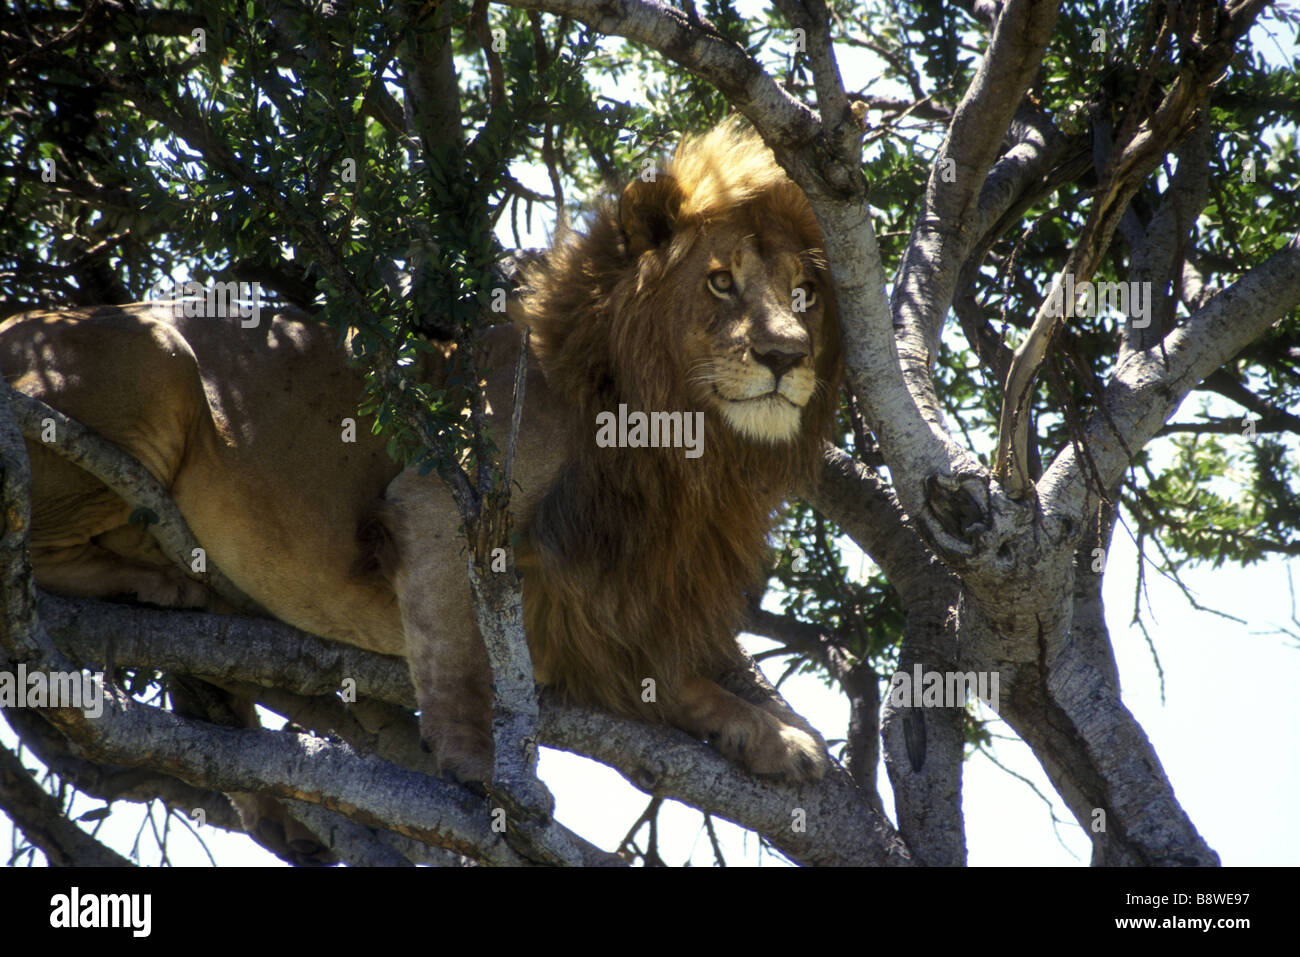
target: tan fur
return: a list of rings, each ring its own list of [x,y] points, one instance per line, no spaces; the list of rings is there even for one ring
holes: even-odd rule
[[[538,678],[577,701],[684,727],[758,773],[820,777],[827,758],[815,730],[780,706],[754,707],[725,691],[712,680],[739,662],[733,635],[742,622],[746,588],[758,581],[773,512],[789,492],[813,479],[837,394],[840,344],[816,226],[806,202],[757,139],[729,124],[683,147],[652,183],[636,182],[530,272],[519,318],[535,331],[513,498],[528,636]],[[177,319],[159,305],[21,315],[0,326],[0,364],[8,381],[90,425],[140,459],[171,492],[214,563],[271,614],[303,629],[408,659],[422,712],[422,731],[446,771],[480,780],[491,771],[491,675],[473,620],[458,513],[438,479],[396,470],[361,419],[352,445],[340,440],[362,386],[328,328],[285,315],[245,330],[233,319]],[[157,604],[198,605],[205,601],[126,520],[126,507],[95,481],[33,443],[36,494],[32,555],[43,586],[92,597],[126,593]],[[704,455],[689,459],[681,448],[600,448],[595,417],[622,404],[633,410],[704,414]],[[518,334],[509,325],[488,331],[486,391],[494,430],[503,437],[509,420]],[[391,580],[357,573],[378,541],[375,513],[385,522],[394,552]],[[424,378],[437,382],[442,366],[436,355]],[[811,299],[805,313],[792,309],[797,294]]]

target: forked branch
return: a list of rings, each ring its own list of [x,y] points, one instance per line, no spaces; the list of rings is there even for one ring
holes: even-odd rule
[[[1138,124],[1127,124],[1096,189],[1087,225],[1037,313],[1028,335],[1015,352],[1004,389],[994,475],[1013,499],[1025,496],[1032,485],[1028,474],[1029,415],[1033,386],[1055,332],[1072,312],[1073,304],[1063,298],[1064,276],[1071,275],[1075,287],[1091,280],[1133,196],[1171,148],[1193,128],[1206,105],[1211,87],[1217,82],[1233,51],[1236,39],[1248,29],[1264,4],[1263,0],[1250,0],[1221,9],[1213,0],[1200,0],[1195,15],[1180,21],[1186,54],[1177,76],[1154,111]]]

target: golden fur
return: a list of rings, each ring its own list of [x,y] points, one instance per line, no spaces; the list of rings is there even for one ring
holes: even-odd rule
[[[757,138],[731,123],[682,146],[670,166],[649,182],[636,181],[529,273],[517,318],[534,329],[513,503],[520,539],[526,623],[537,676],[575,700],[683,727],[758,773],[820,777],[827,759],[817,732],[780,704],[749,705],[713,681],[739,661],[733,635],[742,622],[746,590],[760,581],[766,535],[781,499],[814,476],[837,394],[840,343],[816,225],[806,201]],[[393,467],[365,420],[356,421],[355,443],[340,439],[361,387],[331,331],[295,315],[279,315],[247,330],[232,320],[175,317],[159,303],[19,316],[0,326],[0,359],[6,379],[93,427],[137,457],[169,488],[212,561],[268,612],[300,628],[408,659],[422,712],[422,731],[446,772],[481,780],[491,770],[490,677],[465,578],[459,515],[441,482]],[[125,593],[157,604],[198,605],[205,601],[128,519],[124,504],[84,473],[34,443],[33,564],[43,587],[92,597]],[[681,448],[606,448],[597,444],[596,416],[623,405],[635,410],[703,414],[703,455],[689,458]],[[492,424],[500,435],[508,428],[518,336],[508,324],[486,333],[486,389]],[[353,535],[381,496],[397,560],[391,581],[355,576],[359,546]],[[442,366],[436,355],[422,374],[436,382]]]
[[[821,238],[810,208],[758,138],[730,124],[684,146],[654,183],[634,183],[622,198],[622,218],[611,205],[531,273],[523,313],[534,332],[547,381],[569,408],[569,458],[559,479],[539,503],[527,537],[538,558],[526,574],[525,607],[539,672],[576,698],[652,719],[664,713],[663,703],[692,676],[714,676],[736,664],[735,635],[743,620],[746,590],[759,580],[773,512],[794,488],[813,479],[836,400],[839,353],[835,318],[816,306],[802,316],[817,336],[807,371],[811,391],[795,436],[759,437],[738,430],[699,379],[700,360],[735,357],[729,384],[739,390],[745,372],[771,376],[744,351],[758,335],[753,308],[722,313],[720,300],[704,288],[711,265],[731,265],[733,250],[752,251],[751,285],[762,285],[788,260],[829,299],[825,275],[814,266]],[[596,415],[624,403],[631,409],[705,411],[705,452],[693,460],[674,448],[598,448],[594,441]],[[629,218],[669,228],[668,239],[636,255],[628,249]],[[795,322],[787,287],[770,306],[787,322]],[[642,702],[643,679],[655,678],[659,708]]]

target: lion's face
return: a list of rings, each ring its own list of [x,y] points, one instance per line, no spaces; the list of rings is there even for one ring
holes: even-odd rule
[[[679,293],[688,292],[692,307],[674,320],[680,323],[688,386],[696,403],[714,408],[731,428],[750,440],[775,443],[791,440],[800,433],[803,412],[819,385],[815,363],[822,345],[823,306],[818,276],[809,253],[789,233],[755,232],[734,225],[724,224],[702,230],[686,260],[673,272]]]
[[[570,402],[583,423],[622,406],[646,412],[704,412],[730,461],[760,462],[804,476],[820,461],[820,442],[833,421],[840,371],[840,346],[833,291],[822,253],[823,239],[809,203],[758,137],[727,124],[704,137],[683,144],[668,169],[633,180],[584,232],[561,244],[529,273],[520,319],[531,327],[550,388]]]

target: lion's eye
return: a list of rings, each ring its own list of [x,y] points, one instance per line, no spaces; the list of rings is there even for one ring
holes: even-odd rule
[[[711,291],[720,296],[727,297],[734,291],[735,286],[734,277],[729,271],[723,270],[719,270],[712,273],[708,276],[708,283]]]
[[[815,305],[817,300],[817,293],[815,285],[809,281],[796,287],[793,292],[793,304],[796,312],[803,312]]]

